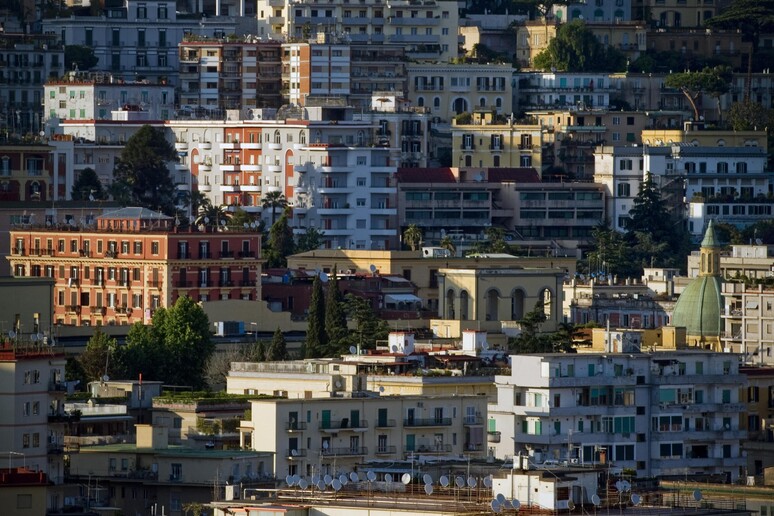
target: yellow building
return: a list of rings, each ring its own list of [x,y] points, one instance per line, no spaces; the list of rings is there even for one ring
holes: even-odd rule
[[[473,113],[472,122],[463,124],[453,120],[452,125],[452,164],[461,167],[491,167],[534,168],[540,173],[542,166],[543,134],[541,125],[526,125],[514,124],[513,118],[504,123],[498,123],[491,111],[478,110]]]
[[[691,143],[697,146],[706,147],[760,147],[768,150],[768,140],[766,131],[703,130],[665,129],[643,129],[641,137],[643,145],[652,145],[656,146],[674,143]]]
[[[5,512],[18,516],[37,516],[45,514],[47,509],[58,509],[58,507],[47,507],[48,496],[47,495],[49,482],[45,473],[21,468],[6,468],[0,469],[0,506],[5,508]]]

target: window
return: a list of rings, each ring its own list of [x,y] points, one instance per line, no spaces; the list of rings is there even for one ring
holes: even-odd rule
[[[629,197],[630,195],[630,187],[629,183],[619,183],[617,186],[617,193],[619,197]]]
[[[153,241],[151,244],[151,253],[154,255],[158,255],[159,253],[159,242],[157,241]]]

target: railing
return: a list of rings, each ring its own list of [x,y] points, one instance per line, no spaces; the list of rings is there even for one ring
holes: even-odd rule
[[[255,257],[255,252],[253,251],[239,251],[238,255],[240,258],[244,258]]]
[[[291,422],[286,422],[285,427],[286,431],[302,431],[307,429],[307,424],[306,422],[302,422],[290,421]]]
[[[219,287],[232,287],[234,286],[234,282],[230,280],[222,280],[220,281],[219,282]]]
[[[330,429],[348,429],[367,428],[368,426],[367,421],[362,420],[355,422],[351,422],[347,419],[343,419],[340,421],[327,421],[319,423],[319,429],[323,430]]]
[[[324,449],[320,452],[324,456],[331,456],[354,455],[367,455],[368,452],[366,447],[358,447],[335,447]]]
[[[199,254],[199,259],[209,259],[212,257],[212,253],[211,253],[208,251],[200,251]]]
[[[374,427],[377,428],[386,428],[395,427],[396,425],[396,420],[394,419],[380,419],[375,422]]]
[[[219,253],[220,258],[233,258],[234,256],[234,252],[232,251],[224,250]]]
[[[465,416],[463,420],[463,424],[466,425],[479,425],[483,423],[482,417],[477,415],[475,416]]]
[[[450,426],[452,423],[451,418],[445,418],[442,417],[438,418],[405,418],[403,425],[405,427],[414,427],[437,426]]]
[[[147,282],[148,287],[158,289],[162,288],[163,283],[160,281],[152,281],[152,280]]]
[[[452,451],[452,446],[448,444],[427,446],[423,445],[416,445],[412,447],[408,446],[404,447],[404,452],[407,453],[429,453],[427,454],[436,453],[448,453]]]
[[[189,281],[179,281],[174,285],[178,288],[190,288],[191,284],[191,282]]]
[[[391,445],[389,446],[377,446],[375,453],[378,455],[395,454],[397,451],[396,446]]]
[[[487,442],[494,443],[499,443],[501,440],[501,432],[497,431],[493,431],[491,432],[487,432]]]
[[[107,309],[103,306],[90,306],[90,311],[92,314],[99,315],[105,315]]]
[[[292,450],[287,450],[285,454],[285,457],[290,459],[295,458],[302,457],[306,457],[307,453],[307,449],[296,449]]]

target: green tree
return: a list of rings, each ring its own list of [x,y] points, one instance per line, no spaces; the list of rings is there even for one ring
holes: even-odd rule
[[[259,221],[256,216],[246,211],[240,207],[236,207],[234,211],[230,213],[230,217],[227,222],[229,229],[236,231],[249,231],[251,230],[257,231],[261,228],[253,226],[258,226],[258,222],[263,223],[263,221]]]
[[[219,228],[223,226],[222,222],[226,222],[227,226],[230,222],[232,214],[229,210],[227,205],[222,205],[216,206],[211,203],[210,199],[206,198],[199,201],[200,203],[197,210],[197,214],[195,220],[195,224],[210,228]]]
[[[385,340],[388,338],[389,330],[387,323],[376,315],[370,302],[368,299],[349,293],[344,297],[345,311],[348,317],[354,320],[358,331],[349,332],[349,345],[359,346],[363,349],[375,349],[377,340]]]
[[[130,202],[135,205],[161,211],[171,216],[175,215],[175,201],[176,189],[168,168],[167,163],[176,160],[176,154],[173,145],[169,143],[165,137],[164,132],[149,125],[144,125],[133,136],[129,138],[117,161],[114,170],[115,183],[122,185],[128,194]]]
[[[725,67],[717,67],[713,68],[706,68],[701,71],[694,72],[672,73],[667,76],[664,83],[667,87],[679,89],[689,101],[694,113],[694,120],[699,122],[700,118],[699,108],[701,95],[705,93],[718,99],[720,96],[729,91],[730,86],[731,74],[729,69]]]
[[[577,20],[561,25],[557,31],[555,38],[551,40],[546,48],[534,58],[534,68],[546,71],[554,69],[569,72],[614,72],[623,71],[626,64],[626,57],[620,52],[612,47],[602,44],[584,22]]]
[[[141,372],[145,377],[162,379],[169,384],[190,386],[199,390],[206,385],[205,374],[206,366],[215,349],[211,336],[208,319],[203,309],[188,296],[180,296],[172,307],[157,309],[153,316],[151,325],[146,326],[141,323],[134,324],[127,335],[127,343],[122,356],[128,376],[134,378]]]
[[[308,314],[308,324],[306,338],[304,348],[304,354],[305,358],[318,358],[323,356],[327,345],[325,327],[325,305],[324,294],[320,277],[316,275],[313,281]]]
[[[532,310],[524,315],[518,322],[520,326],[521,332],[518,336],[510,339],[508,344],[509,350],[517,354],[534,353],[545,353],[551,351],[549,339],[539,331],[541,326],[547,319],[543,302],[538,302]]]
[[[105,191],[99,178],[93,168],[84,168],[79,174],[71,189],[71,196],[73,200],[101,200],[105,198]]]
[[[441,240],[439,245],[443,249],[449,252],[452,257],[456,256],[456,247],[453,241],[449,235],[445,235]]]
[[[343,305],[343,297],[339,289],[336,273],[336,266],[334,263],[334,269],[329,277],[326,294],[325,305],[325,328],[327,340],[327,348],[326,355],[332,357],[337,356],[346,349],[348,331],[346,315]]]
[[[99,380],[105,375],[110,376],[111,372],[110,367],[110,355],[117,347],[117,341],[108,335],[102,330],[101,326],[96,326],[94,333],[88,341],[85,350],[78,358],[86,382],[95,381]]]
[[[82,71],[87,71],[94,67],[98,64],[99,58],[96,56],[92,47],[79,45],[65,45],[64,64],[65,70],[73,70],[76,68]]]
[[[287,213],[285,212],[280,217],[270,228],[267,246],[264,253],[267,261],[267,266],[271,268],[276,267],[287,267],[287,257],[293,254],[295,250],[295,246],[292,229],[289,224]]]
[[[412,251],[416,251],[421,243],[423,235],[422,229],[414,224],[410,224],[407,228],[403,233],[403,240],[404,244],[408,246]]]
[[[756,102],[748,100],[733,103],[729,108],[727,119],[733,130],[738,131],[761,130],[768,128],[774,127],[774,109],[768,109]]]
[[[284,213],[285,209],[288,205],[286,198],[282,192],[278,190],[273,190],[268,192],[262,197],[261,201],[264,212],[270,209],[271,215],[271,226],[274,226],[275,222],[277,207]]]
[[[632,264],[630,247],[623,234],[616,231],[606,224],[595,227],[592,233],[593,246],[587,257],[589,274],[593,276],[603,276],[607,274],[618,275],[626,277],[631,275],[636,269]]]
[[[271,343],[266,353],[266,361],[283,361],[289,359],[286,341],[281,329],[277,327],[272,339]]]
[[[314,227],[308,227],[304,232],[297,236],[296,251],[298,253],[319,249],[322,244],[325,233]]]

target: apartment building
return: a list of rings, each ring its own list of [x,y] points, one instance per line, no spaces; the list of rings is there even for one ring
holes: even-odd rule
[[[451,129],[452,137],[452,165],[460,167],[487,167],[534,168],[540,174],[542,170],[543,144],[543,128],[538,125],[527,125],[515,124],[512,118],[500,121],[496,119],[493,112],[482,111],[474,112],[471,120],[467,123],[453,120]]]
[[[253,450],[274,453],[274,470],[277,475],[347,474],[364,461],[377,459],[392,460],[480,457],[486,454],[484,427],[486,408],[486,396],[387,396],[342,398],[268,399],[251,401],[251,420],[242,421],[240,429],[242,443]]]
[[[42,98],[41,86],[51,77],[61,77],[64,72],[64,47],[54,34],[30,34],[20,29],[14,30],[9,22],[5,22],[4,31],[0,32],[0,112],[4,114],[0,118],[0,128],[5,133],[19,137],[30,134],[38,134],[43,128],[41,108]]]
[[[256,38],[247,37],[242,40],[202,38],[188,34],[178,46],[180,69],[180,94],[179,104],[184,108],[178,115],[194,115],[212,113],[222,113],[226,110],[239,110],[242,115],[255,108],[279,108],[282,103],[280,91],[281,81],[281,49],[279,41],[262,41]]]
[[[632,9],[633,17],[647,21],[655,21],[657,27],[662,28],[697,27],[703,28],[705,22],[718,13],[719,6],[714,2],[706,0],[702,2],[685,2],[681,0],[632,0]]]
[[[774,292],[763,285],[751,286],[744,283],[728,282],[722,284],[722,294],[725,305],[721,315],[721,340],[723,348],[732,352],[739,353],[745,363],[766,366],[772,365],[774,348]]]
[[[412,63],[405,66],[408,80],[408,97],[414,106],[427,108],[432,116],[445,121],[451,120],[455,115],[476,110],[492,111],[505,116],[512,113],[512,90],[513,66],[504,64],[487,64]]]
[[[774,464],[774,429],[771,422],[774,405],[774,388],[771,387],[774,374],[774,367],[758,365],[741,366],[739,371],[747,377],[747,387],[740,389],[740,400],[746,404],[747,411],[746,426],[748,438],[743,445],[748,457],[747,472],[748,476],[756,475],[756,485],[761,485],[760,480],[766,470]]]
[[[8,258],[14,277],[45,277],[54,279],[53,302],[54,319],[57,324],[78,325],[128,325],[137,322],[148,323],[157,308],[169,306],[181,295],[188,295],[198,302],[232,299],[259,300],[258,281],[260,274],[260,235],[256,233],[188,230],[178,233],[174,228],[174,219],[143,208],[124,208],[96,217],[93,224],[51,225],[42,224],[10,231],[11,253]]]
[[[630,210],[634,205],[633,201],[639,190],[639,186],[644,178],[644,161],[642,155],[643,150],[639,147],[623,147],[601,146],[596,148],[594,155],[594,181],[605,186],[605,193],[607,201],[606,214],[613,228],[621,232],[625,232]]]
[[[446,61],[457,56],[457,44],[458,10],[455,4],[434,0],[393,0],[385,2],[378,0],[364,0],[356,5],[331,1],[319,2],[290,2],[286,0],[259,0],[257,4],[258,20],[258,33],[262,36],[283,37],[304,40],[308,40],[319,32],[331,34],[345,38],[353,43],[388,44],[401,45],[406,51],[412,59]]]
[[[595,0],[592,2],[579,2],[568,5],[556,5],[552,7],[551,13],[558,22],[565,22],[575,20],[584,20],[590,22],[597,22],[618,23],[631,20],[631,8],[632,0],[617,0],[613,1]]]
[[[65,120],[82,121],[109,120],[113,118],[112,112],[120,110],[131,111],[143,111],[147,120],[166,120],[174,117],[175,99],[175,88],[166,84],[153,84],[147,81],[129,81],[117,80],[109,73],[80,73],[70,72],[67,76],[51,79],[46,82],[44,88],[43,110],[44,114],[43,121],[53,127]]]
[[[58,152],[55,144],[37,143],[27,143],[7,144],[0,146],[0,201],[22,201],[30,203],[46,202],[67,198],[72,184],[72,178],[67,172],[67,159],[66,152]]]
[[[746,384],[746,377],[739,372],[738,355],[687,350],[650,353],[617,353],[520,355],[514,358],[511,375],[495,376],[499,400],[489,406],[489,432],[500,432],[503,438],[493,446],[496,458],[525,452],[540,460],[557,459],[586,464],[598,463],[603,459],[616,467],[635,470],[641,477],[689,476],[700,474],[724,474],[730,482],[745,474],[746,460],[740,446],[748,435],[741,423],[746,407],[740,402],[739,387]]]
[[[98,60],[95,70],[112,73],[117,79],[131,81],[141,77],[156,83],[165,78],[171,86],[179,87],[179,55],[177,47],[186,33],[211,38],[236,33],[235,18],[222,16],[190,16],[178,15],[175,3],[167,0],[140,1],[136,0],[123,0],[118,5],[105,6],[99,16],[72,16],[68,18],[46,18],[42,20],[43,32],[57,34],[64,45],[82,45],[92,48]]]

